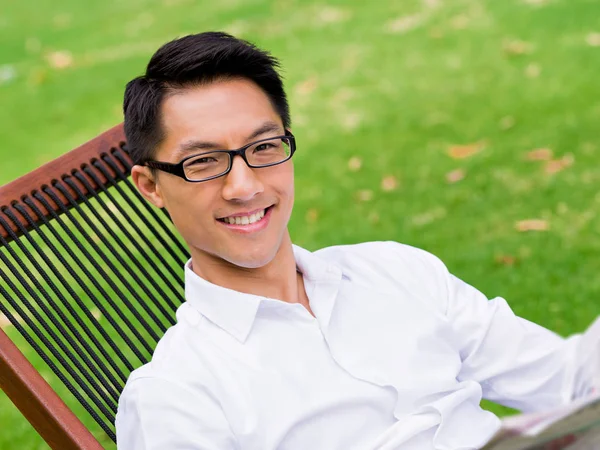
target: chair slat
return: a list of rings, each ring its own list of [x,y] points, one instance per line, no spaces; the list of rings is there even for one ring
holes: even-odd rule
[[[94,158],[99,158],[102,152],[107,152],[111,148],[122,146],[125,140],[123,125],[119,124],[95,138],[77,148],[15,180],[0,187],[0,208],[9,207],[13,202],[18,201],[25,195],[31,195],[32,191],[39,190],[46,185],[50,186],[54,180],[59,180],[73,169],[78,169],[84,164],[90,164]],[[27,220],[17,211],[13,211],[23,224],[28,224]],[[37,205],[46,217],[51,214],[42,204]],[[5,239],[10,239],[9,233],[1,227],[0,232]],[[20,229],[13,225],[13,230],[17,235],[21,235]],[[103,184],[108,182],[104,177],[99,176]],[[89,179],[90,183],[96,188],[98,187],[93,180]],[[68,203],[66,198],[61,196],[62,203]],[[36,222],[40,221],[40,217],[33,217]],[[54,205],[55,211],[59,211],[58,205]],[[82,185],[81,190],[88,192]],[[73,191],[73,197],[77,197]]]
[[[60,392],[65,392],[67,404],[79,408],[72,400],[78,401],[100,428],[98,432],[115,441],[114,423],[117,401],[127,376],[134,368],[148,361],[157,342],[167,327],[175,323],[175,311],[184,299],[182,264],[189,258],[189,253],[176,233],[166,211],[156,211],[140,194],[130,181],[131,159],[128,154],[122,125],[117,125],[91,141],[0,188],[0,313],[6,316],[25,341],[57,378],[48,380]],[[102,448],[4,333],[0,331],[0,386],[53,448]]]

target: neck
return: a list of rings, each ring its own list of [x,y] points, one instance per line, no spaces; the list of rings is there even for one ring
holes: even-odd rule
[[[274,258],[264,266],[256,268],[245,268],[237,266],[226,261],[203,252],[192,251],[192,268],[197,275],[214,284],[240,292],[285,301],[291,303],[305,303],[306,294],[304,292],[302,277],[296,271],[296,265],[291,240],[287,231]]]

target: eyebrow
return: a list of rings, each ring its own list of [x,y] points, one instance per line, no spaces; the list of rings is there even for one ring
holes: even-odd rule
[[[177,150],[176,148],[175,154],[177,158],[181,157],[192,151],[201,150],[209,150],[222,149],[223,146],[217,143],[209,141],[192,140],[182,143]],[[274,132],[280,133],[282,130],[282,126],[272,121],[267,121],[245,138],[247,142],[249,142],[258,137],[264,134]]]

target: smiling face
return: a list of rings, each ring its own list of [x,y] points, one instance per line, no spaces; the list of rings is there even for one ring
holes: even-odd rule
[[[195,270],[205,265],[223,264],[246,268],[262,267],[273,261],[286,237],[289,241],[287,226],[292,211],[294,192],[293,164],[291,160],[275,166],[250,169],[240,156],[235,156],[229,174],[208,181],[193,183],[171,174],[157,171],[154,178],[147,167],[133,166],[132,179],[144,196],[157,206],[166,208],[179,232],[189,246]],[[244,79],[230,79],[188,88],[166,98],[161,109],[164,137],[153,158],[159,161],[175,163],[190,155],[217,149],[236,149],[254,141],[284,134],[282,122],[265,93],[255,83]]]

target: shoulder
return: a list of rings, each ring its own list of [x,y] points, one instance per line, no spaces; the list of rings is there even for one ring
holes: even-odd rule
[[[315,254],[327,261],[336,264],[349,279],[360,284],[371,286],[375,289],[401,289],[415,294],[423,299],[430,299],[445,309],[448,293],[448,270],[442,261],[434,255],[424,250],[394,241],[376,241],[351,245],[333,246],[318,250]]]
[[[401,271],[431,275],[436,272],[440,272],[445,275],[447,271],[445,266],[439,258],[424,250],[394,241],[376,241],[350,245],[343,245],[324,248],[314,252],[320,257],[335,263],[348,270],[365,269],[374,269],[378,271],[390,272],[396,275]]]
[[[172,404],[197,397],[200,393],[212,391],[214,383],[214,377],[205,364],[202,357],[198,353],[202,346],[194,346],[193,342],[197,342],[196,329],[184,320],[180,320],[177,324],[170,327],[158,343],[150,361],[133,371],[129,376],[119,399],[119,410],[121,414],[128,409],[165,407]],[[177,314],[180,318],[181,307]]]
[[[212,391],[199,380],[193,385],[172,376],[168,373],[153,369],[152,364],[146,364],[132,373],[119,399],[115,422],[118,449],[201,448],[237,448],[226,418],[219,402]]]
[[[205,333],[201,317],[189,303],[184,303],[177,309],[177,323],[168,329],[157,344],[150,361],[132,372],[129,377],[125,387],[125,391],[131,388],[134,384],[140,386],[147,386],[157,384],[179,384],[183,386],[192,386],[198,383],[209,384],[214,377],[208,369],[210,365],[206,364],[207,353],[212,347],[204,335]]]

